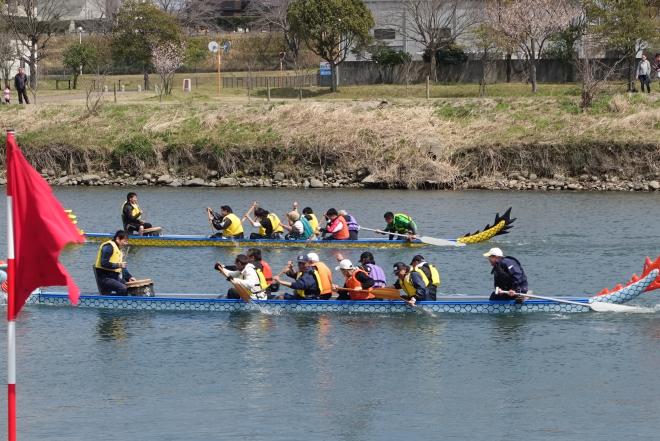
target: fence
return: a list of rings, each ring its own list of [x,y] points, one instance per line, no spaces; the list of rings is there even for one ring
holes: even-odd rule
[[[314,87],[319,85],[318,75],[314,74],[307,74],[304,75],[270,76],[255,76],[251,77],[247,76],[241,77],[222,77],[222,82],[223,88],[248,88],[252,89],[259,88],[266,88],[269,86],[272,88],[287,88],[310,87]]]

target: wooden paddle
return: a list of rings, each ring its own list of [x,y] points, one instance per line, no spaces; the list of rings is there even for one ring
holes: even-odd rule
[[[438,246],[446,246],[461,247],[466,245],[452,240],[442,239],[425,236],[413,236],[421,242],[426,244]],[[360,230],[365,230],[375,232],[381,234],[392,235],[401,237],[405,237],[410,239],[410,235],[388,232],[383,231],[381,230],[368,228],[360,226]]]
[[[241,218],[241,223],[242,223],[247,219],[249,219],[249,216],[252,212],[258,205],[258,201],[254,201],[253,203],[248,210]]]
[[[403,300],[398,289],[394,288],[383,287],[381,288],[374,288],[370,291],[378,298],[390,300]]]
[[[143,230],[143,235],[150,233],[160,232],[162,231],[162,227],[154,227],[150,228],[147,228]]]
[[[596,312],[630,312],[635,310],[634,307],[618,304],[603,302],[599,302],[585,303],[557,298],[536,295],[532,294],[532,290],[527,293],[515,293],[518,295],[525,297],[539,299],[580,306],[588,308]],[[496,288],[496,294],[505,293],[506,291]]]
[[[144,284],[149,284],[153,282],[152,279],[141,279],[139,280],[135,280],[126,282],[126,285],[129,287],[137,286],[141,286]]]
[[[242,300],[247,303],[251,303],[252,301],[251,294],[249,290],[245,287],[238,283],[232,280],[229,280],[238,293]],[[226,277],[229,278],[229,272],[222,266],[216,266],[215,269],[220,272]]]

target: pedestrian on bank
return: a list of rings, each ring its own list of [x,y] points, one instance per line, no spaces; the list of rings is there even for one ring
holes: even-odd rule
[[[645,54],[642,54],[641,59],[638,65],[637,70],[637,76],[640,82],[641,88],[641,92],[644,92],[645,85],[648,93],[650,93],[651,73],[651,65],[647,58]]]
[[[654,57],[654,65],[653,67],[655,71],[655,75],[658,81],[659,86],[660,88],[660,53],[656,53]]]
[[[24,68],[20,67],[14,79],[14,84],[17,91],[18,95],[19,104],[23,104],[23,100],[25,100],[25,104],[30,104],[29,99],[26,92],[28,82],[28,78],[24,71]]]
[[[6,104],[10,104],[11,98],[11,91],[8,85],[5,86],[3,93],[3,103]]]

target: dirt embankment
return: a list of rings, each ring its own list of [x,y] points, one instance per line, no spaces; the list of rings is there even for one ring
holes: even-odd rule
[[[63,185],[211,185],[344,187],[349,186],[380,186],[398,188],[502,188],[529,189],[656,190],[660,179],[660,100],[645,95],[615,96],[602,99],[591,111],[582,113],[572,97],[548,97],[484,99],[443,99],[430,102],[411,101],[383,102],[298,102],[246,105],[187,104],[105,105],[97,115],[86,115],[84,107],[56,105],[32,107],[3,106],[0,110],[4,126],[16,128],[19,141],[29,160],[55,184]]]

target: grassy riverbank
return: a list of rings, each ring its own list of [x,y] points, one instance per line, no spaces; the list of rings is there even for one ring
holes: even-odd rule
[[[398,86],[397,93],[386,93],[392,86],[385,86],[377,95],[378,87],[345,89],[339,95],[353,95],[355,99],[347,100],[340,96],[302,100],[273,99],[269,104],[260,97],[249,102],[241,96],[217,102],[176,95],[162,104],[153,98],[104,104],[96,115],[89,115],[83,102],[44,104],[34,107],[0,106],[3,126],[16,128],[19,140],[30,160],[40,169],[49,169],[57,175],[121,170],[130,174],[169,173],[188,177],[231,176],[272,177],[277,171],[294,180],[316,177],[323,181],[338,180],[343,184],[358,182],[370,175],[369,181],[413,188],[429,182],[448,187],[495,174],[533,173],[540,176],[616,175],[623,179],[641,176],[651,179],[660,171],[660,103],[659,94],[605,95],[589,112],[580,112],[575,86],[543,87],[548,93],[538,96],[521,96],[502,85],[498,97],[447,97],[428,100],[402,96],[406,88]],[[367,96],[357,100],[358,91]]]

